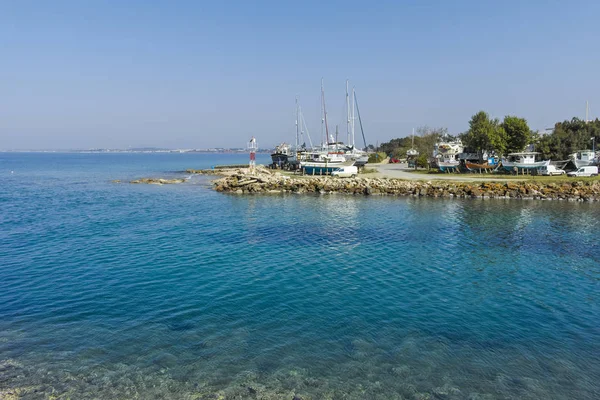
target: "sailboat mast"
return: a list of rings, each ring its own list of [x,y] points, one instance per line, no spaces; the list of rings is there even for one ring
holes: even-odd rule
[[[588,123],[589,107],[589,101],[586,101],[586,113],[585,122]]]
[[[347,128],[347,137],[346,142],[349,146],[350,144],[350,106],[349,99],[348,84],[348,80],[346,80],[346,100],[347,120],[347,124],[346,122]]]
[[[296,134],[295,149],[297,152],[298,147],[299,135],[299,110],[298,99],[296,96],[295,100],[296,116],[295,122],[296,126]]]
[[[324,109],[323,103],[324,105],[323,96],[324,98],[323,81],[323,77],[321,80],[321,146],[323,142],[324,128],[324,112],[323,107]]]
[[[362,135],[365,148],[367,148],[366,139],[364,133],[362,122],[361,118],[360,113],[358,102],[356,98],[356,94],[354,91],[354,99],[356,106],[359,122],[360,127],[361,129],[361,133]]]
[[[325,126],[325,140],[324,144],[327,145],[329,139],[329,135],[327,117],[326,104],[325,99],[325,95],[323,85],[323,80],[321,81],[322,99],[323,115],[323,119]]]
[[[351,144],[354,149],[355,146],[355,111],[354,92],[354,88],[353,86],[352,93],[352,100],[351,125]]]

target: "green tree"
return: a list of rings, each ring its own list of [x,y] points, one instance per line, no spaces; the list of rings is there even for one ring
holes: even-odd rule
[[[421,154],[417,157],[416,162],[417,167],[426,168],[430,167],[429,166],[429,159],[426,153],[422,153],[424,154]]]
[[[460,137],[465,145],[465,146],[477,152],[482,162],[484,152],[494,152],[498,154],[502,154],[506,151],[507,143],[507,136],[505,131],[498,119],[490,119],[489,115],[484,111],[480,111],[472,117],[469,123],[470,129]]]
[[[432,154],[434,144],[439,141],[442,136],[447,136],[447,128],[431,128],[427,126],[423,126],[416,129],[416,132],[414,138],[414,147],[412,135],[407,137],[391,139],[389,142],[382,143],[379,148],[382,151],[391,156],[403,159],[407,157],[407,151],[413,147],[418,150],[421,155],[425,155],[426,158]]]
[[[506,133],[506,152],[510,153],[523,151],[527,145],[531,143],[532,135],[526,120],[515,116],[505,116],[501,125]]]

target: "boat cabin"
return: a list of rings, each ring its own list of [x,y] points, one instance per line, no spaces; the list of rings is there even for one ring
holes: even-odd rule
[[[523,152],[521,153],[510,153],[506,159],[507,161],[511,163],[526,164],[535,164],[536,162],[536,155],[541,154],[537,152]]]
[[[595,160],[595,152],[591,150],[581,150],[576,153],[572,154],[572,158],[578,161],[586,161],[591,162]]]

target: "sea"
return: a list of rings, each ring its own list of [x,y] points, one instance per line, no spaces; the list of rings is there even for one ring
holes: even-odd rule
[[[243,195],[215,193],[210,177],[186,174],[184,170],[248,162],[245,154],[0,153],[0,399],[585,399],[600,399],[600,205],[596,203],[493,199],[444,199],[351,195],[273,194]],[[180,185],[133,185],[127,181],[143,177],[189,177]],[[259,155],[257,163],[268,163],[269,155]]]

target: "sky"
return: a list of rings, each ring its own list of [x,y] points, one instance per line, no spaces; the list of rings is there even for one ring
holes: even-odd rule
[[[488,1],[476,0],[352,1],[178,1],[106,0],[74,1],[0,0],[0,149],[64,149],[152,147],[180,148],[243,147],[253,135],[261,148],[295,140],[295,97],[299,99],[313,142],[320,141],[320,85],[323,78],[330,131],[337,124],[345,140],[345,81],[355,87],[367,143],[374,144],[409,135],[418,126],[446,127],[452,135],[466,131],[470,117],[481,109],[498,118],[511,114],[526,118],[531,128],[542,130],[571,117],[585,118],[586,100],[592,117],[600,117],[599,1]]]

